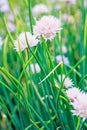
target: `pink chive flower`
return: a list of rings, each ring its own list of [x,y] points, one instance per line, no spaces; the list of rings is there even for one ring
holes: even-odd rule
[[[63,44],[61,49],[60,47],[56,48],[59,52],[60,52],[62,48],[62,53],[65,54],[67,53],[67,47],[64,45]]]
[[[62,48],[62,53],[65,54],[67,53],[67,49],[65,45],[63,45]]]
[[[64,23],[69,23],[70,24],[74,23],[74,17],[71,15],[65,13],[65,14],[62,15],[62,18],[61,18]]]
[[[75,87],[71,87],[73,88],[69,88],[67,91],[66,89],[66,93],[71,102],[72,102],[77,98],[80,93],[80,89],[79,89]]]
[[[72,115],[74,115],[82,117],[84,121],[87,117],[87,94],[79,89],[75,87],[71,87],[73,88],[69,88],[66,92],[66,93],[69,98],[71,102],[72,107],[73,105],[73,110],[70,111],[74,114]]]
[[[38,37],[42,36],[45,40],[52,40],[55,36],[57,32],[61,30],[61,25],[60,20],[53,16],[44,16],[38,21],[36,21],[36,25],[33,27],[35,36]]]
[[[84,7],[87,8],[87,0],[84,0]]]
[[[61,82],[62,81],[64,80],[64,82],[63,85],[65,88],[72,87],[73,85],[72,79],[71,79],[68,77],[65,78],[65,75],[63,74],[62,75],[58,75],[59,81]],[[64,79],[65,79],[65,80]]]
[[[76,4],[76,0],[60,0],[60,2],[65,2],[70,5],[75,4]]]
[[[69,61],[67,57],[63,55],[62,57],[62,55],[58,55],[57,57],[56,55],[56,59],[57,63],[60,63],[62,60],[64,63],[65,64],[69,64]]]
[[[79,116],[83,118],[84,121],[87,117],[87,94],[85,93],[80,92],[80,93],[77,97],[77,98],[73,100],[75,101],[70,104],[73,106],[74,110],[72,110],[73,115]]]
[[[10,10],[9,3],[8,5],[8,0],[0,0],[0,11],[4,13],[8,13]]]
[[[28,43],[30,47],[36,46],[38,43],[38,41],[34,35],[33,35],[29,32],[24,32],[20,34],[17,40],[15,40],[14,44],[16,51],[22,50],[20,51],[22,51],[26,49],[27,48],[28,48],[27,42],[26,39],[27,36]]]
[[[39,4],[35,5],[32,9],[32,11],[34,15],[36,18],[41,14],[47,14],[49,11],[48,7],[44,4]]]
[[[14,23],[12,22],[8,22],[7,25],[10,32],[12,33],[16,31],[16,27]]]

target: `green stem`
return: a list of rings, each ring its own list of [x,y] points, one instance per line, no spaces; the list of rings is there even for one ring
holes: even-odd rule
[[[30,28],[32,35],[33,33],[33,27],[32,18],[31,5],[31,0],[28,0],[28,8],[29,14],[30,24]]]
[[[7,33],[12,43],[13,45],[14,43],[14,41],[12,36],[8,28],[5,16],[4,15],[0,15],[2,16],[2,20],[5,27]]]
[[[76,130],[79,130],[80,125],[81,121],[81,118],[79,116],[76,128]]]

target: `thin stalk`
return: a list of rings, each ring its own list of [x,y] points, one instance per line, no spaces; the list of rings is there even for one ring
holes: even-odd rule
[[[30,26],[31,33],[33,34],[33,27],[32,18],[31,5],[31,0],[28,0],[28,10],[29,14]]]

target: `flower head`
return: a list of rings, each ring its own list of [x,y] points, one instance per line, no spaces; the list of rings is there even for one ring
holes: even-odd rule
[[[61,2],[65,2],[70,5],[75,4],[76,4],[76,0],[60,0]]]
[[[62,15],[62,20],[63,22],[71,24],[74,23],[74,17],[71,15],[65,13],[65,14]]]
[[[68,88],[70,89],[66,90],[67,97],[68,96],[72,103],[76,98],[77,98],[80,93],[80,89],[79,89],[75,87],[71,87],[73,88]]]
[[[49,39],[49,40],[53,39],[58,31],[62,29],[61,28],[60,26],[61,26],[60,22],[56,17],[52,16],[44,16],[38,21],[36,21],[36,25],[34,27],[34,33],[36,37],[39,37],[41,34],[43,38],[47,40]]]
[[[76,0],[66,0],[67,3],[72,4],[76,4]]]
[[[62,52],[63,54],[67,53],[67,49],[65,45],[63,45],[62,48]]]
[[[6,13],[10,11],[10,8],[7,0],[0,0],[0,11],[4,13]]]
[[[69,64],[69,62],[68,58],[63,55],[64,56],[61,55],[60,55],[56,56],[56,58],[57,63],[58,63],[62,61],[65,63],[63,64]]]
[[[69,88],[66,92],[67,95],[71,101],[71,105],[73,106],[74,110],[71,110],[73,114],[74,115],[82,117],[84,119],[86,119],[87,117],[87,94],[79,89],[75,87],[71,87],[73,88]]]
[[[37,18],[40,14],[44,14],[48,13],[49,10],[47,6],[43,4],[38,4],[34,6],[32,10],[35,17]]]
[[[7,25],[10,32],[12,33],[16,31],[16,26],[13,24],[15,23],[9,22],[8,21]]]
[[[62,45],[62,48],[61,48],[59,47],[55,49],[60,52],[61,50],[62,49],[62,53],[65,54],[67,53],[67,49],[65,45]]]
[[[72,110],[73,115],[79,116],[83,118],[84,119],[86,119],[87,117],[87,94],[85,93],[80,92],[76,99],[73,100],[75,101],[70,104],[73,106],[74,110]]]
[[[11,13],[10,12],[7,18],[8,21],[10,22],[14,22],[14,15]]]
[[[84,7],[87,8],[87,0],[84,0]]]
[[[63,74],[62,76],[60,75],[58,77],[60,82],[61,82],[61,79],[63,81],[64,80],[64,84],[63,85],[64,85],[64,87],[68,88],[68,87],[72,87],[73,85],[72,79],[69,78],[69,77],[67,77],[65,78],[65,75]],[[65,80],[64,79],[65,79]]]
[[[56,10],[58,11],[61,10],[61,5],[58,3],[56,6]]]
[[[30,47],[36,46],[38,44],[38,40],[35,37],[34,35],[32,35],[30,32],[24,32],[20,34],[17,40],[15,40],[14,44],[16,51],[22,50],[21,51],[25,50],[26,48],[28,48],[27,41],[28,41],[28,43]],[[28,38],[26,39],[26,38]],[[26,41],[26,40],[28,40]],[[19,48],[21,48],[19,49]]]

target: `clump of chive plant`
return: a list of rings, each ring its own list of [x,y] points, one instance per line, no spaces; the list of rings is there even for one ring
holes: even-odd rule
[[[87,130],[87,120],[86,122],[87,114],[87,105],[86,101],[87,97],[87,66],[86,68],[87,60],[87,49],[86,42],[87,44],[86,36],[87,32],[86,28],[87,24],[86,11],[86,1],[66,0],[59,0],[61,1],[53,0],[43,1],[41,4],[39,0],[29,0],[21,1],[1,0],[0,3],[0,37],[1,35],[0,42],[0,129],[3,130],[41,130],[55,130],[59,129],[64,130]]]

